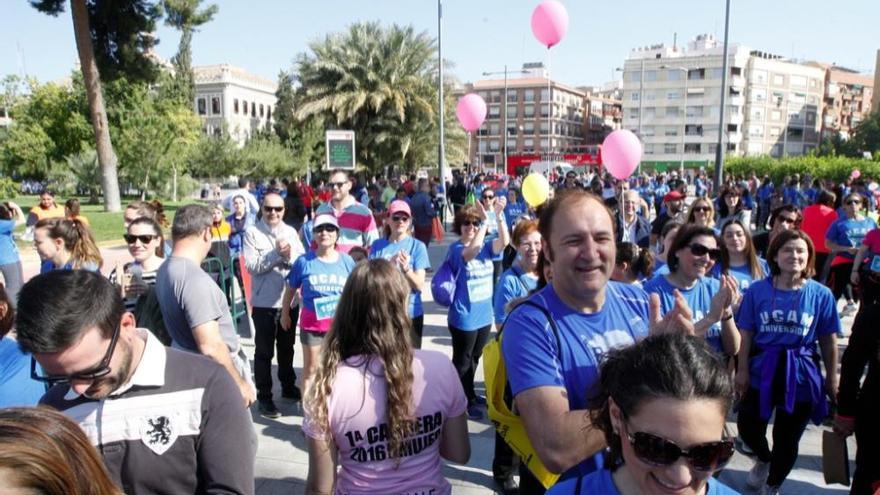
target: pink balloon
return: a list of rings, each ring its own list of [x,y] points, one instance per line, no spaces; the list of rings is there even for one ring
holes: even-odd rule
[[[861,172],[857,169],[856,169],[851,172],[851,178],[854,180],[860,178],[861,174]]]
[[[560,42],[565,35],[569,24],[569,18],[566,9],[563,4],[556,0],[545,0],[534,9],[531,19],[531,28],[534,35],[538,40],[549,49]]]
[[[479,129],[486,117],[487,113],[487,109],[485,101],[478,95],[473,92],[462,97],[457,104],[456,112],[459,122],[466,131],[473,132]]]
[[[616,179],[623,180],[629,177],[638,166],[641,160],[642,154],[642,145],[637,136],[630,131],[625,129],[621,129],[612,132],[605,138],[601,151],[603,165]]]

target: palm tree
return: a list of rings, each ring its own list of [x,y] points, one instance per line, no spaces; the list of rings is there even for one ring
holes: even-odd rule
[[[425,32],[416,33],[412,27],[393,26],[384,29],[378,22],[353,24],[346,33],[328,35],[324,40],[310,44],[311,54],[299,54],[295,60],[295,74],[300,87],[295,115],[301,121],[318,115],[338,127],[353,129],[358,137],[358,160],[373,172],[393,163],[404,163],[413,141],[413,130],[435,120],[436,94],[433,83],[436,79],[435,42]]]

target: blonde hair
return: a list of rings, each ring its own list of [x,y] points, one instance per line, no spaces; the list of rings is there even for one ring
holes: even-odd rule
[[[715,226],[715,209],[712,201],[704,197],[700,197],[693,201],[690,206],[686,218],[686,223],[691,224],[695,224],[695,208],[702,206],[708,207],[707,220],[707,225],[704,226],[711,228]]]
[[[364,373],[368,372],[372,359],[382,363],[387,392],[385,400],[388,430],[388,446],[389,458],[401,459],[399,455],[404,439],[412,433],[414,411],[412,395],[413,374],[412,369],[413,352],[409,337],[412,324],[407,312],[410,289],[401,271],[385,259],[373,259],[359,263],[349,276],[340,299],[332,326],[325,339],[313,382],[306,392],[304,408],[316,428],[329,438],[329,420],[328,405],[338,366],[347,359],[358,356],[365,356]]]
[[[74,269],[88,268],[87,265],[93,264],[100,268],[104,262],[90,228],[77,219],[72,220],[61,218],[49,218],[38,221],[34,226],[35,230],[43,228],[47,229],[48,236],[53,239],[62,239],[65,249],[71,254],[70,263]]]

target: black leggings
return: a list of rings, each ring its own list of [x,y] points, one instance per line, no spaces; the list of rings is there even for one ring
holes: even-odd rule
[[[832,290],[835,302],[839,300],[841,296],[845,295],[848,302],[853,300],[852,288],[850,285],[850,276],[853,266],[853,262],[848,263],[844,263],[831,267],[832,286]]]
[[[807,402],[796,402],[792,414],[787,413],[781,407],[777,407],[773,428],[773,447],[771,451],[766,438],[767,421],[760,418],[759,392],[751,387],[740,404],[737,421],[740,437],[752,450],[761,462],[771,462],[767,486],[780,486],[792,469],[798,457],[799,442],[810,418],[814,404]]]
[[[465,392],[469,406],[473,404],[476,398],[476,394],[474,390],[474,378],[482,351],[487,341],[491,327],[490,325],[471,331],[465,331],[449,325],[449,329],[452,339],[453,351],[452,362],[458,374]]]

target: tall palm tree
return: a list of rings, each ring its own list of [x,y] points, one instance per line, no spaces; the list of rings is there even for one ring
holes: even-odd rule
[[[415,127],[421,123],[434,120],[436,109],[436,95],[433,83],[436,79],[435,42],[425,32],[416,33],[412,27],[392,26],[384,29],[378,22],[353,24],[346,33],[328,35],[324,40],[310,44],[311,54],[299,54],[295,60],[295,73],[301,88],[294,116],[301,120],[320,115],[338,127],[352,129],[358,134],[358,160],[374,172],[389,164],[404,162],[411,143],[406,131],[408,126]]]

